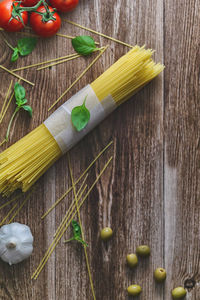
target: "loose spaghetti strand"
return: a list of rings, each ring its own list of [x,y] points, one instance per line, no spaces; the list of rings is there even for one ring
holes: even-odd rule
[[[89,165],[81,175],[75,182],[75,185],[79,183],[79,182],[82,178],[90,169],[95,163],[102,155],[113,143],[113,141],[112,141],[108,143],[99,153],[95,158]],[[66,197],[68,193],[72,190],[72,185],[57,201],[53,204],[41,218],[44,219],[58,204],[62,201],[64,197]]]
[[[88,31],[103,37],[113,41],[122,45],[126,46],[130,48],[133,48],[133,46],[124,42],[109,36],[104,34],[91,29],[76,23],[69,20],[64,19],[64,21],[75,26]]]
[[[31,82],[16,74],[12,71],[1,65],[0,64],[0,68],[12,75],[18,78],[19,79],[20,79],[25,82],[29,84],[30,85],[34,86],[35,84]]]
[[[74,212],[76,213],[74,213],[69,221],[66,226],[60,234],[60,235],[57,239],[53,241],[49,248],[46,252],[44,256],[39,265],[33,274],[31,278],[36,280],[48,260],[53,252],[55,248],[59,242],[63,235],[66,231],[70,225],[71,222],[75,215],[76,215],[77,211]],[[114,157],[111,157],[104,166],[103,168],[97,177],[80,203],[78,207],[79,210],[93,189],[96,184],[111,162],[113,158]]]
[[[8,98],[9,97],[13,82],[13,80],[11,80],[9,87],[7,91],[5,99],[0,113],[0,124],[2,122],[3,118],[2,117],[4,113],[4,111]]]

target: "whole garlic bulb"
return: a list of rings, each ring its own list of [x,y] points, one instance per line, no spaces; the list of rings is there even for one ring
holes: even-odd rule
[[[29,227],[26,225],[15,222],[7,225],[2,226],[0,229],[0,256],[2,260],[9,263],[10,265],[18,263],[22,261],[30,256],[33,250],[33,237]]]

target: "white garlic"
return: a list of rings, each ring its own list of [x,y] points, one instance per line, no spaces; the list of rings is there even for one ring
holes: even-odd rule
[[[7,225],[2,226],[0,229],[0,256],[2,260],[9,263],[10,265],[18,263],[22,261],[30,256],[33,250],[33,237],[29,227],[26,225],[15,222]]]

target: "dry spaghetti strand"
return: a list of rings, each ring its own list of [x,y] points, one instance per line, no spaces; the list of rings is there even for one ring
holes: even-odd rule
[[[133,48],[133,46],[124,42],[109,36],[102,33],[98,32],[94,30],[81,25],[76,23],[69,20],[65,20],[64,18],[64,21],[75,26],[88,31],[103,37],[113,41],[122,45],[126,46],[130,48]]]
[[[102,55],[106,50],[109,47],[107,46],[101,51],[100,52],[100,53],[92,62],[79,76],[70,86],[53,104],[48,110],[49,111],[60,101],[73,86],[80,80],[93,65]]]
[[[81,55],[77,54],[77,55],[67,58],[63,60],[60,60],[56,62],[39,68],[37,68],[37,71],[47,68],[60,64],[65,62],[70,61],[77,58],[81,57]]]
[[[44,66],[37,69],[37,71],[47,68],[60,64],[65,62],[70,61],[77,58],[82,57],[82,55],[78,54],[74,55],[73,56],[62,60],[60,59],[58,62]],[[104,50],[104,47],[103,47],[99,49],[97,50],[99,51]]]
[[[30,198],[31,194],[32,196],[33,191],[32,189],[32,193],[31,191],[29,194],[24,200],[20,206],[13,215],[9,221],[8,224],[10,224],[18,213],[19,213]]]
[[[1,122],[5,116],[5,115],[7,111],[14,96],[14,91],[11,95],[11,96],[4,111],[0,120],[0,124]],[[18,82],[19,84],[21,80],[18,80]]]
[[[8,201],[2,205],[0,206],[0,210],[5,207],[19,199],[21,196],[21,194],[19,194],[19,195]]]
[[[55,242],[60,238],[61,238],[61,233],[62,233],[65,226],[67,222],[71,216],[73,212],[76,208],[74,201],[76,201],[75,200],[71,203],[70,207],[67,212],[64,218],[59,226],[56,231],[55,237],[53,241],[46,252],[38,267],[33,274],[32,277],[32,279],[37,272],[37,269],[39,269],[43,263],[46,257],[53,247]],[[85,185],[85,186],[80,194],[78,198],[78,202],[81,199],[82,195],[87,187],[87,185]]]
[[[18,213],[20,212],[33,193],[35,189],[36,188],[33,188],[24,200],[19,207],[15,212],[7,223],[10,224]],[[8,213],[1,222],[0,225],[1,227],[4,223],[12,213],[18,205],[18,203],[16,203],[10,210]],[[17,200],[20,198],[21,194],[17,196],[0,207],[0,209]]]
[[[13,80],[11,80],[9,87],[7,91],[5,99],[0,113],[0,124],[3,120],[4,112],[4,110],[6,106],[6,104],[8,100],[12,86],[13,82]]]
[[[62,221],[58,227],[54,235],[54,238],[58,235],[62,227],[62,226],[66,219],[68,215],[74,204],[75,200],[75,198],[70,205],[70,206],[67,211]],[[77,193],[77,195],[80,199],[81,198],[84,192],[87,187],[87,185],[84,186],[86,180],[88,176],[88,175],[87,173]]]
[[[17,207],[18,203],[14,204],[14,205],[10,210],[8,213],[1,222],[0,225],[1,227],[4,223],[12,213],[15,209]]]
[[[4,139],[1,143],[0,141],[0,146],[1,146],[6,143],[6,139]]]
[[[64,59],[75,56],[78,54],[76,53],[71,53],[73,54],[69,54],[64,56],[58,57],[44,61],[41,61],[41,62],[30,65],[15,69],[12,70],[12,72],[15,72],[28,69],[40,66],[46,64],[48,64],[52,62]]]
[[[73,191],[75,199],[76,208],[78,216],[79,223],[81,231],[82,239],[85,240],[83,229],[82,223],[81,220],[80,212],[78,206],[78,201],[76,189],[74,182],[74,178],[73,177],[71,164],[70,159],[69,152],[67,155],[68,159],[68,163],[69,167],[71,180],[73,189]],[[87,268],[90,282],[92,293],[94,300],[96,300],[95,292],[94,290],[94,286],[92,278],[90,266],[86,246],[87,245],[83,245],[84,249],[84,250],[86,261]]]
[[[67,35],[61,33],[57,33],[56,35],[62,37],[64,37],[69,39],[73,39],[76,37]],[[99,42],[95,42],[96,45],[99,45]]]
[[[30,85],[34,86],[35,84],[31,82],[16,74],[12,71],[8,69],[1,65],[0,64],[0,68],[12,75],[18,78],[19,79],[20,79],[25,82],[29,84]]]
[[[36,280],[39,275],[43,269],[45,265],[48,260],[59,242],[63,235],[66,231],[70,225],[72,220],[76,214],[77,212],[76,210],[75,212],[70,219],[66,226],[62,231],[59,236],[55,239],[53,241],[49,248],[46,252],[43,258],[39,264],[37,268],[33,274],[31,278]],[[79,210],[83,204],[94,187],[100,178],[107,168],[111,162],[113,158],[114,157],[111,157],[104,166],[102,170],[100,172],[96,179],[93,183],[84,197],[80,203],[78,207]],[[74,211],[76,208],[77,207],[74,207]]]
[[[75,203],[76,200],[74,199],[70,205],[70,206],[65,215],[59,226],[56,231],[54,235],[54,238],[58,238],[60,233],[66,224],[66,223],[72,214],[75,208],[76,208]],[[78,197],[78,202],[79,202],[83,195],[87,187],[87,183],[83,188]]]
[[[108,143],[99,153],[95,158],[89,165],[81,175],[75,182],[75,185],[79,183],[79,182],[82,178],[90,169],[95,163],[102,155],[113,143],[113,141],[112,141]],[[72,185],[57,201],[53,204],[41,218],[43,219],[58,205],[67,195],[72,189]]]

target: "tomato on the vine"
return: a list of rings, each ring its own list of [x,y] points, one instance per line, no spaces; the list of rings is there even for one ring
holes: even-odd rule
[[[21,4],[26,7],[30,7],[35,5],[40,1],[38,0],[20,0],[23,2]]]
[[[80,0],[50,0],[50,2],[53,8],[54,6],[58,11],[63,12],[67,12],[72,10],[78,5],[79,1]]]
[[[27,23],[28,21],[28,15],[27,11],[19,11],[19,13],[18,15],[16,14],[17,8],[22,8],[23,6],[17,3],[15,3],[14,4],[14,0],[2,0],[4,1],[0,2],[0,27],[1,27],[7,31],[14,32],[20,31]]]
[[[30,16],[30,24],[33,30],[37,34],[42,37],[50,37],[56,34],[59,29],[61,25],[61,21],[60,17],[55,11],[52,7],[48,6],[40,6],[37,10],[37,12],[32,12]],[[39,12],[40,14],[36,13]]]

